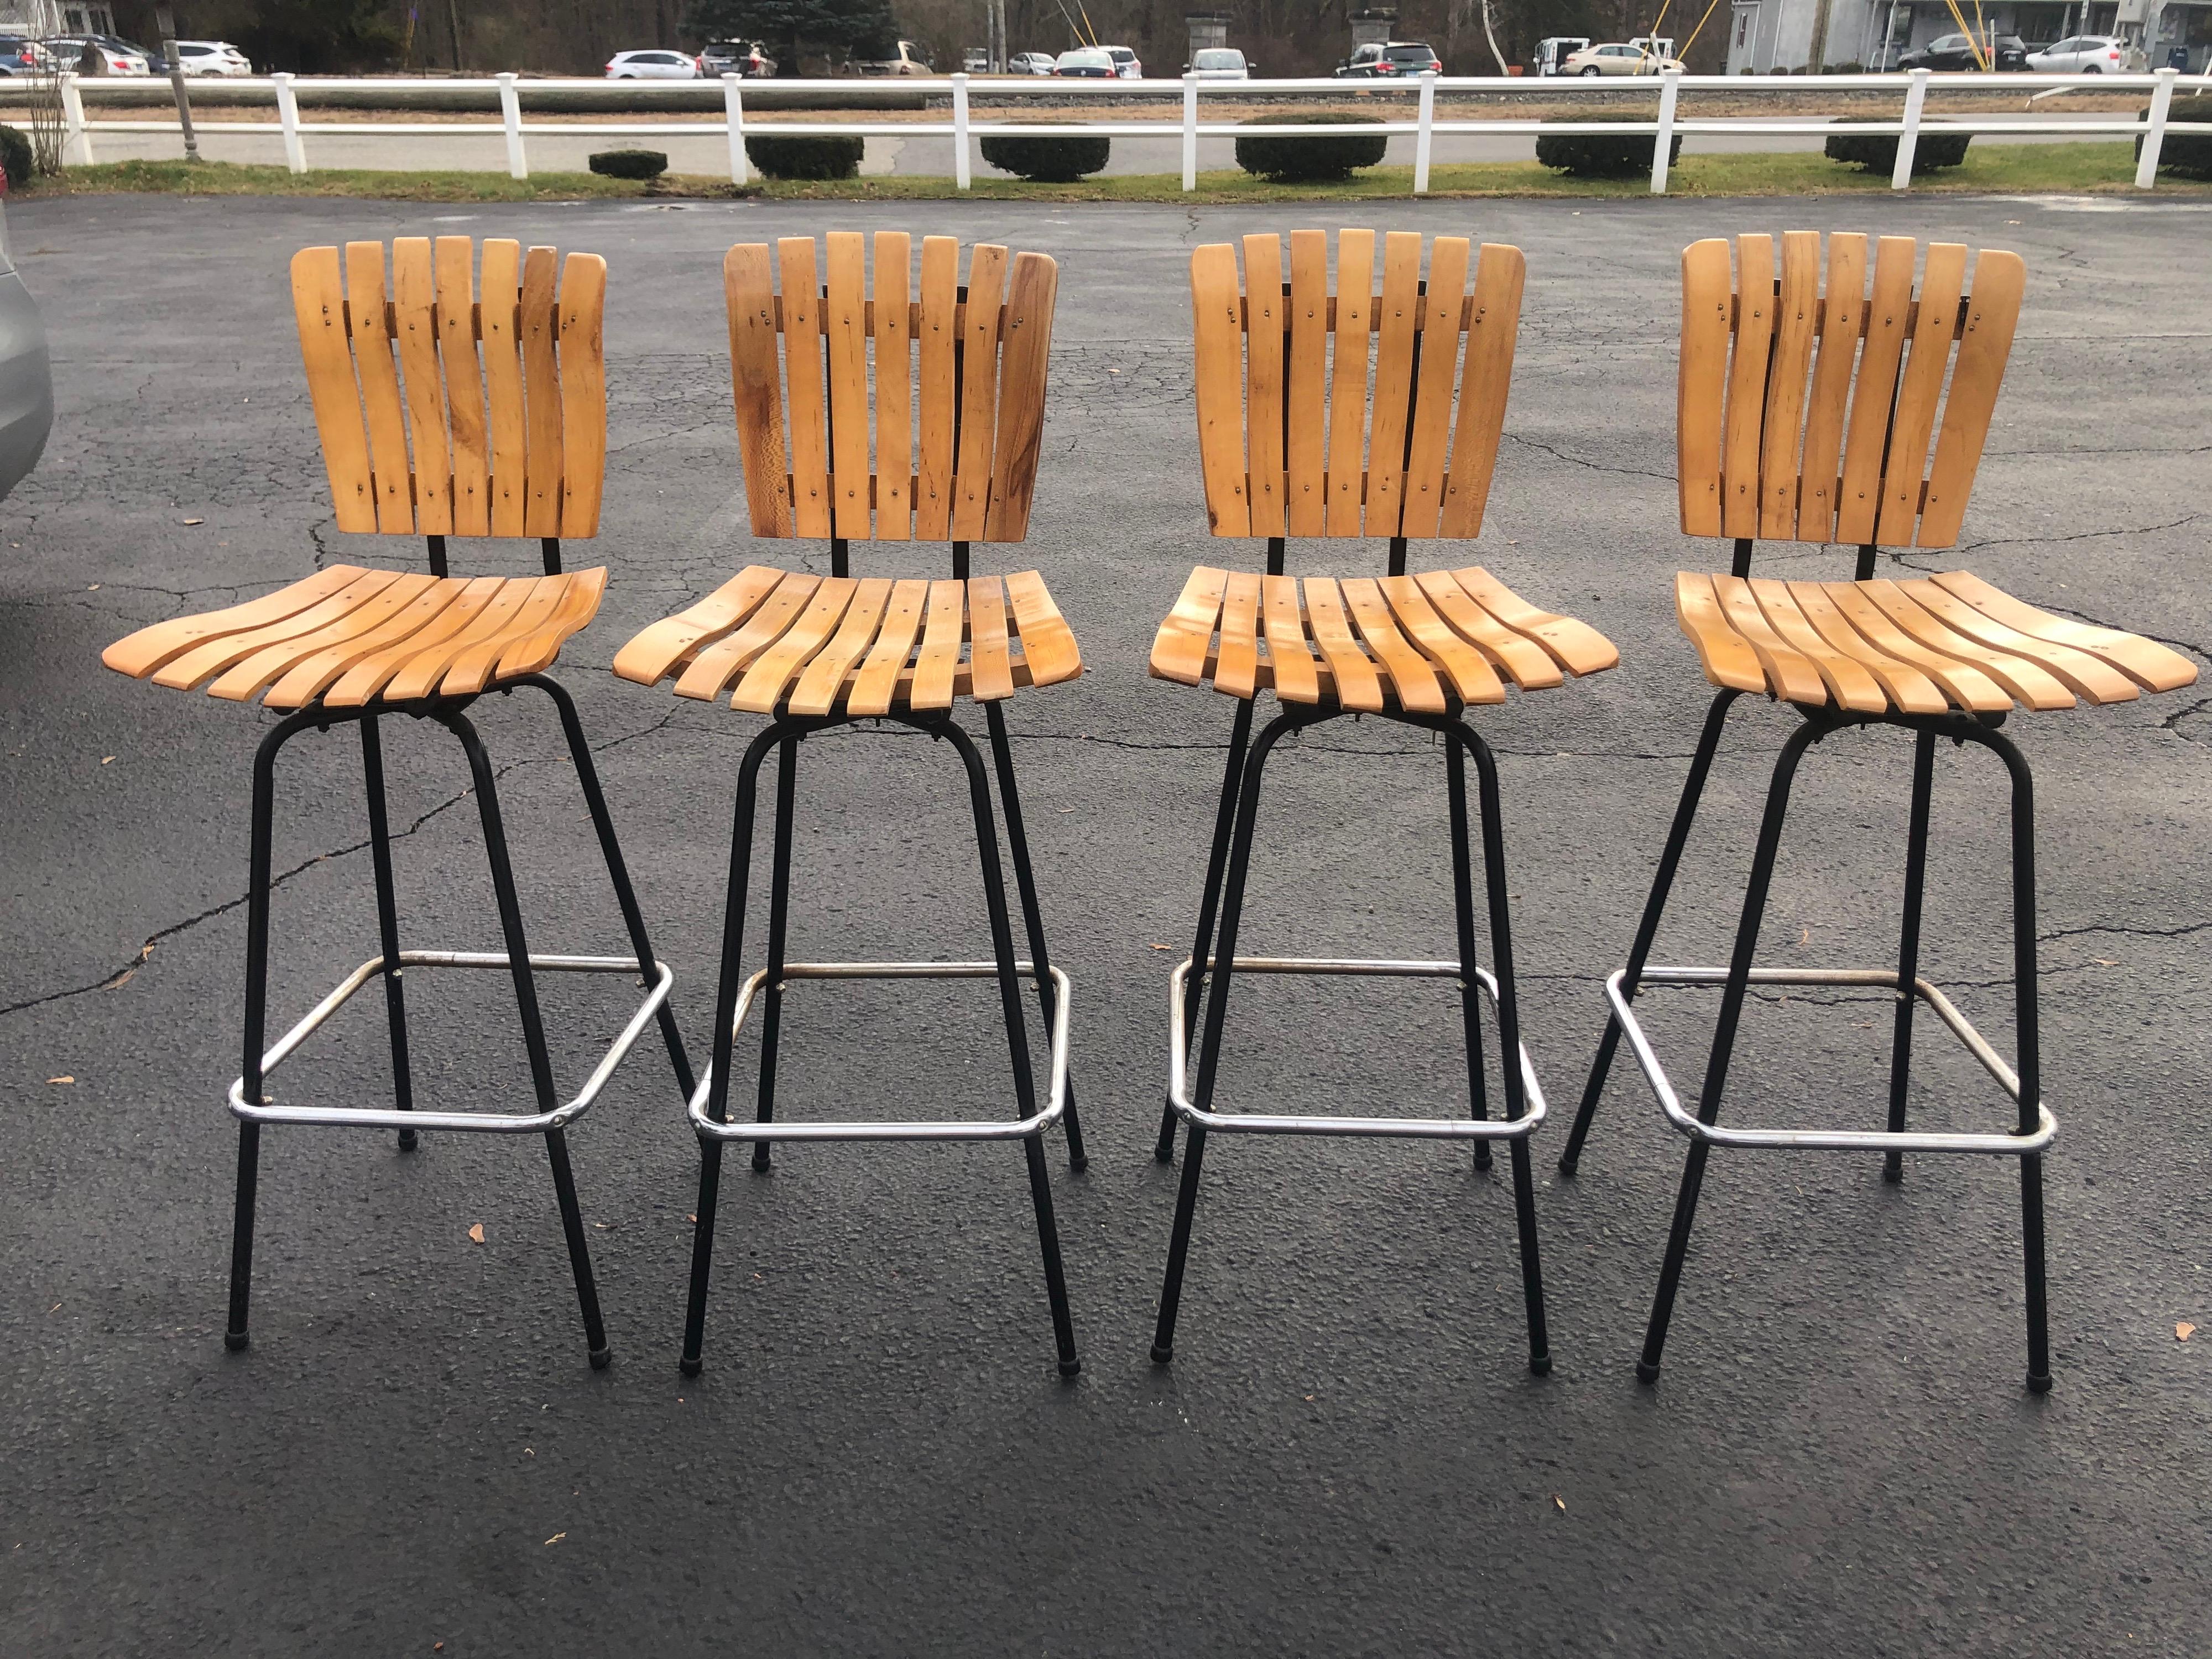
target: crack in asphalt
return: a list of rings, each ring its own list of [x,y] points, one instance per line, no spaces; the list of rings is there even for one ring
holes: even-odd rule
[[[1670,483],[1675,483],[1674,475],[1643,469],[1607,465],[1571,454],[1551,445],[1509,431],[1503,434],[1506,439],[1522,447],[1541,451],[1571,465],[1611,474],[1652,478]]]

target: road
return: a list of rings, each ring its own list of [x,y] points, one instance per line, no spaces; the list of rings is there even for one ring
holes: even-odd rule
[[[2039,602],[2207,650],[2204,207],[2099,198],[1486,204],[1477,228],[1528,251],[1530,276],[1506,441],[1483,540],[1472,550],[1539,604],[1587,618],[1621,645],[1613,671],[1478,715],[1500,756],[1526,1036],[1556,1114],[1536,1143],[1555,1372],[1528,1372],[1509,1184],[1418,1145],[1216,1141],[1171,1368],[1146,1356],[1176,1179],[1152,1154],[1169,965],[1187,946],[1229,707],[1148,678],[1146,650],[1205,534],[1188,359],[1189,247],[1283,223],[1279,214],[1174,207],[673,203],[452,208],[95,196],[11,210],[10,241],[45,308],[55,346],[58,426],[43,465],[0,508],[0,1649],[15,1654],[1586,1654],[2098,1656],[2202,1653],[2211,1491],[2205,1078],[2212,1048],[2212,725],[2204,700],[2015,717],[2036,771],[2046,1094],[2062,1128],[2049,1161],[2055,1390],[2022,1392],[2018,1210],[2008,1165],[1917,1159],[1888,1188],[1856,1156],[1715,1158],[1667,1369],[1655,1391],[1632,1373],[1685,1148],[1632,1075],[1619,1075],[1577,1181],[1552,1171],[1709,689],[1671,615],[1676,568],[1712,567],[1675,529],[1673,423],[1677,256],[1692,237],[1793,225],[2017,247],[2028,307],[1956,556],[1916,555],[1887,569],[1956,564]],[[707,1372],[675,1369],[696,1152],[650,1038],[573,1136],[616,1358],[586,1365],[544,1158],[528,1142],[272,1131],[264,1141],[253,1345],[222,1344],[234,1131],[221,1100],[238,1067],[249,763],[270,717],[124,679],[97,662],[125,632],[261,591],[338,558],[411,561],[414,549],[334,532],[297,359],[285,261],[301,245],[444,230],[603,252],[611,266],[605,609],[558,672],[575,689],[694,1052],[705,1048],[732,789],[757,729],[726,709],[616,681],[619,643],[757,556],[820,562],[748,540],[737,468],[718,273],[732,240],[886,225],[1043,248],[1062,263],[1037,517],[1018,556],[1046,574],[1084,644],[1081,680],[1012,707],[1055,956],[1074,979],[1075,1070],[1093,1163],[1081,1176],[1051,1146],[1084,1371],[1054,1370],[1019,1156],[1009,1146],[789,1150],[726,1182]],[[1449,955],[1443,803],[1435,751],[1373,723],[1332,727],[1272,771],[1246,937],[1255,951]],[[892,731],[810,744],[800,774],[794,956],[970,955],[984,935],[964,806],[943,749]],[[1359,984],[1239,986],[1224,1100],[1235,1107],[1464,1109],[1450,994]],[[1910,744],[1895,732],[1823,744],[1802,774],[1765,936],[1767,960],[1880,964],[1895,948]],[[786,1029],[790,1115],[1003,1110],[1008,1070],[987,987],[797,994]],[[357,757],[342,732],[286,750],[277,815],[275,1017],[289,1020],[374,950]],[[1994,764],[1947,750],[1937,791],[1924,970],[2011,1048],[2004,796]],[[605,950],[618,937],[586,823],[542,709],[480,704],[535,947]],[[1731,1121],[1881,1121],[1889,1006],[1872,999],[1759,999],[1730,1079]],[[497,938],[465,773],[451,745],[411,726],[387,738],[403,929],[411,944],[489,949]],[[1668,960],[1721,959],[1786,711],[1747,708],[1717,769],[1662,945]],[[508,1105],[524,1087],[511,1001],[489,975],[416,994],[414,1054],[426,1104]],[[282,1076],[291,1097],[379,1103],[389,1088],[380,1012],[359,1002]],[[1931,1021],[1916,1121],[1990,1126],[2006,1109]],[[573,1083],[628,1011],[605,984],[548,988],[556,1066]],[[1653,1041],[1693,1073],[1711,1002],[1689,992],[1648,997]],[[1464,230],[1465,204],[1391,203],[1384,228]],[[1847,550],[1762,550],[1778,574],[1847,574]],[[457,570],[521,572],[529,550],[454,549]],[[1379,568],[1380,547],[1334,547],[1346,569]]]

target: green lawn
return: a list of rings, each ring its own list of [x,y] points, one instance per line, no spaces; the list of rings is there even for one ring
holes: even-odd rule
[[[949,177],[862,178],[835,182],[762,181],[741,191],[724,179],[673,174],[652,186],[586,173],[548,173],[518,182],[497,173],[320,170],[297,176],[276,167],[174,161],[128,161],[79,168],[23,187],[18,199],[111,192],[338,197],[437,202],[763,198],[813,200],[939,200],[961,198]],[[1404,198],[1413,193],[1410,169],[1377,167],[1335,184],[1275,185],[1238,172],[1201,173],[1195,192],[1183,192],[1177,173],[1101,178],[1071,185],[1039,185],[994,174],[975,178],[969,198],[1227,204]],[[1915,191],[2081,194],[2133,189],[2132,146],[2118,142],[1977,146],[1962,166],[1916,179]],[[1685,156],[1671,169],[1668,194],[1690,198],[1798,196],[1888,191],[1889,178],[1829,161],[1817,153]],[[1432,169],[1430,195],[1440,198],[1632,198],[1648,195],[1648,179],[1574,179],[1531,163],[1439,165]],[[2212,194],[2212,183],[2166,176],[2159,182],[2161,193]]]

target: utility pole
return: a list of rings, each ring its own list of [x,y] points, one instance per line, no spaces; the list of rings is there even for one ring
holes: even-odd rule
[[[178,47],[173,5],[164,3],[156,5],[156,24],[179,115],[186,161],[197,161],[200,160],[191,112],[189,94]]]

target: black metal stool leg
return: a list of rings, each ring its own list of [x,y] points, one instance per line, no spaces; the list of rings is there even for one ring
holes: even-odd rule
[[[377,895],[382,975],[386,1000],[396,1107],[403,1112],[412,1109],[411,1079],[396,908],[396,893],[390,844],[379,720],[371,714],[360,720],[373,863]],[[414,1151],[418,1142],[415,1129],[398,1130],[398,1145],[401,1151]]]
[[[1808,721],[1786,740],[1776,764],[1766,801],[1701,1097],[1698,1116],[1708,1126],[1717,1121],[1786,812],[1792,778],[1806,748],[1826,734],[1828,727]],[[1710,1143],[1694,1139],[1689,1148],[1664,1261],[1637,1374],[1647,1384],[1656,1382],[1700,1189]]]
[[[1724,687],[1712,700],[1626,966],[1623,994],[1632,1001],[1665,908],[1722,734],[1727,714],[1740,692]],[[1559,1166],[1561,1175],[1572,1178],[1621,1037],[1620,1021],[1610,1014]]]
[[[708,1115],[714,1122],[726,1122],[733,1056],[735,1010],[744,975],[743,947],[750,855],[756,814],[757,773],[767,754],[785,735],[782,723],[770,725],[750,744],[740,767],[727,871],[722,947],[711,1042]],[[679,1369],[687,1376],[699,1376],[723,1148],[720,1139],[701,1137],[702,1157],[686,1319]]]
[[[994,701],[984,703],[1000,794],[1024,921],[1043,1018],[1048,1031],[1055,1020],[1058,989],[1050,977],[1047,945],[1018,796],[1016,775],[1001,702]],[[1072,1071],[1066,1083],[1065,1123],[1071,1169],[1080,1173],[1087,1165]]]
[[[1893,1029],[1887,1127],[1892,1133],[1903,1132],[1906,1124],[1917,969],[1931,802],[1936,733],[1923,728],[1916,741],[1899,954],[1899,977]],[[1893,1151],[1885,1154],[1883,1180],[1893,1184],[1902,1181],[1902,1152]]]
[[[435,715],[460,740],[471,767],[500,918],[539,1110],[551,1112],[556,1103],[552,1069],[497,798],[495,772],[472,724],[459,711],[441,711]],[[545,1139],[592,1368],[605,1369],[611,1358],[562,1129],[546,1130]]]
[[[1216,824],[1201,896],[1199,921],[1191,959],[1192,969],[1186,988],[1184,1042],[1187,1054],[1194,1037],[1208,974],[1216,912],[1235,819],[1239,786],[1249,747],[1255,699],[1239,699],[1231,732],[1217,811]],[[1154,1157],[1162,1164],[1172,1161],[1177,1115],[1171,1099],[1164,1104]]]
[[[1205,1035],[1200,1052],[1195,1104],[1200,1111],[1211,1111],[1221,1048],[1239,924],[1266,756],[1285,732],[1309,723],[1311,716],[1285,712],[1271,721],[1251,747],[1242,772],[1218,931],[1212,957],[1216,968],[1206,1008]],[[1156,1364],[1170,1362],[1206,1140],[1203,1125],[1190,1125],[1151,1357]]]
[[[781,1012],[786,958],[797,756],[800,736],[796,733],[785,737],[779,758],[778,790],[773,841],[770,914],[766,980],[764,983],[761,1054],[757,1097],[757,1122],[773,1122],[780,1041]],[[769,1141],[754,1143],[750,1165],[756,1172],[768,1170],[772,1162]]]
[[[1492,946],[1497,981],[1502,1079],[1508,1116],[1519,1117],[1526,1111],[1525,1085],[1519,1066],[1521,1045],[1499,789],[1494,757],[1480,735],[1462,724],[1451,735],[1473,753],[1478,771]],[[1538,1245],[1530,1152],[1526,1135],[1511,1140],[1509,1151],[1514,1177],[1519,1254],[1522,1269],[1531,1371],[1541,1376],[1551,1370]],[[1463,969],[1471,973],[1473,965],[1462,957]]]
[[[1460,983],[1471,1115],[1477,1121],[1488,1118],[1487,1087],[1480,1030],[1480,1000],[1474,921],[1474,902],[1463,750],[1459,741],[1447,737],[1445,749],[1457,943],[1462,974]],[[1474,1142],[1474,1168],[1486,1172],[1492,1165],[1492,1152],[1486,1139]],[[1508,1073],[1514,1068],[1515,1056],[1508,1050],[1502,1063]]]

